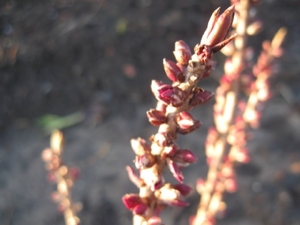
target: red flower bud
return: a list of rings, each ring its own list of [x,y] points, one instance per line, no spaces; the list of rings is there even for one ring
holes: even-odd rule
[[[161,111],[154,109],[149,109],[151,110],[147,111],[147,116],[149,120],[150,123],[155,126],[158,126],[166,122],[166,118],[165,114]]]
[[[181,88],[170,86],[172,85],[165,85],[161,87],[158,89],[159,94],[157,97],[157,99],[163,102],[168,105],[171,105],[175,107],[179,107],[183,104],[185,99],[186,99],[186,95],[185,92],[180,89]]]
[[[178,190],[181,194],[183,196],[187,196],[192,190],[193,189],[189,186],[184,184],[174,184],[176,185],[172,185],[174,189]]]
[[[178,114],[176,118],[176,122],[178,127],[177,131],[182,134],[186,134],[191,132],[195,130],[201,126],[201,124],[198,120],[194,120],[192,116],[187,112],[183,111]]]
[[[141,179],[139,177],[136,173],[130,166],[126,166],[126,168],[129,178],[133,184],[134,183],[139,189],[144,183],[145,182]]]
[[[163,59],[163,64],[165,72],[168,78],[174,82],[176,82],[180,80],[184,80],[184,76],[181,70],[173,61],[169,60]]]
[[[192,151],[185,149],[183,150],[178,150],[172,158],[172,160],[181,166],[186,166],[197,161],[197,157],[196,156]]]
[[[162,153],[162,157],[170,157],[174,155],[178,149],[178,145],[174,144],[172,144],[172,145],[164,147],[164,149]]]
[[[231,6],[228,8],[219,16],[220,8],[214,11],[208,23],[207,29],[206,30],[203,35],[201,40],[200,45],[204,45],[212,47],[212,52],[217,52],[236,36],[232,36],[226,39],[225,39],[231,27],[233,21],[234,13],[234,6]]]
[[[200,105],[205,103],[213,97],[215,95],[211,92],[206,90],[204,90],[200,88],[197,88],[194,90],[194,94],[190,102],[191,107],[192,106],[195,106]]]
[[[181,183],[182,183],[184,178],[182,173],[179,167],[174,161],[169,158],[167,160],[167,164],[169,168],[171,173],[173,174],[174,178],[180,182]]]
[[[134,214],[140,215],[144,215],[146,211],[148,208],[148,206],[146,204],[142,203],[143,204],[138,204],[137,207],[136,205],[132,211]]]
[[[132,210],[137,206],[143,204],[144,204],[142,200],[138,194],[127,194],[122,197],[122,199],[123,203],[127,209]]]
[[[178,63],[182,65],[187,65],[189,61],[191,58],[191,51],[189,47],[183,40],[178,40],[180,41],[175,42],[175,51],[173,53]]]

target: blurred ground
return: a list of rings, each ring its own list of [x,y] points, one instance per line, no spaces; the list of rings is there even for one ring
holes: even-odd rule
[[[49,146],[49,134],[38,122],[48,114],[68,116],[75,125],[64,129],[66,139],[65,160],[68,165],[80,166],[82,174],[74,189],[74,199],[83,203],[83,209],[79,215],[83,224],[131,224],[131,214],[124,209],[120,199],[124,193],[137,191],[129,181],[123,167],[132,163],[133,154],[129,144],[130,139],[139,136],[146,138],[156,131],[146,120],[145,111],[155,104],[149,86],[151,79],[165,80],[161,61],[164,57],[172,59],[173,44],[177,39],[184,39],[191,47],[196,44],[205,28],[209,14],[218,6],[227,7],[230,1],[170,0],[159,1],[149,0],[38,0],[0,1],[0,195],[0,225],[44,225],[63,224],[63,218],[49,198],[54,186],[48,183],[40,154],[43,149]],[[227,215],[217,224],[264,225],[300,225],[300,94],[299,89],[300,33],[299,0],[264,0],[254,13],[265,22],[265,29],[255,38],[250,38],[250,43],[258,49],[262,40],[271,38],[278,28],[285,26],[289,31],[285,45],[285,54],[281,61],[280,71],[274,80],[274,98],[267,104],[260,128],[253,132],[253,139],[249,144],[252,160],[250,164],[237,166],[240,191],[226,196],[228,206]],[[196,178],[200,176],[205,177],[207,169],[203,149],[207,128],[212,124],[211,103],[194,112],[205,125],[198,131],[179,140],[180,145],[197,151],[199,162],[185,170],[187,183],[193,185]],[[165,220],[167,224],[187,224],[188,216],[195,212],[198,198],[195,192],[189,199],[192,204],[189,208],[169,210],[170,217]],[[222,69],[220,65],[211,78],[206,79],[201,86],[214,91]]]

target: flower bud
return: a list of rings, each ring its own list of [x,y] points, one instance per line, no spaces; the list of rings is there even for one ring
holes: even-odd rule
[[[154,165],[153,167],[141,170],[140,173],[140,178],[143,179],[146,185],[149,186],[152,191],[156,190],[163,186],[164,182],[164,178],[159,174],[156,167]]]
[[[174,184],[176,185],[172,185],[174,189],[178,190],[181,194],[183,196],[187,196],[192,190],[193,189],[189,186],[184,184]]]
[[[190,102],[191,107],[192,106],[195,106],[200,105],[205,103],[213,97],[215,95],[211,92],[200,88],[196,88],[193,92],[194,92],[194,94]]]
[[[143,203],[141,199],[138,194],[127,194],[122,197],[122,200],[124,204],[127,209],[132,209],[139,204]]]
[[[165,114],[161,111],[154,109],[150,109],[150,110],[146,112],[148,118],[150,123],[155,126],[158,126],[166,122],[166,118]]]
[[[160,203],[169,205],[174,206],[184,207],[189,205],[190,204],[186,202],[182,200],[181,201],[182,196],[180,192],[172,187],[170,184],[166,184],[159,190],[159,194],[156,196]]]
[[[146,152],[150,152],[151,151],[151,147],[147,144],[146,140],[142,139],[143,138],[139,138],[135,139],[131,139],[130,144],[131,142],[131,146],[136,155],[142,155],[146,153]]]
[[[168,146],[172,144],[172,139],[170,134],[166,132],[158,132],[160,133],[156,133],[153,137],[153,142],[157,143],[159,146],[163,147]]]
[[[171,157],[175,154],[178,149],[178,145],[174,144],[172,144],[169,146],[164,147],[162,154],[163,159],[164,158],[167,157]]]
[[[181,166],[186,166],[192,163],[193,163],[197,162],[197,158],[195,154],[191,151],[186,149],[182,150],[178,150],[172,158],[172,160]]]
[[[170,171],[173,175],[175,179],[179,181],[181,183],[182,183],[184,178],[182,173],[179,167],[174,161],[169,158],[167,158],[167,164],[170,170]]]
[[[178,127],[177,131],[182,134],[186,134],[191,132],[195,130],[201,126],[201,124],[198,120],[194,120],[192,116],[187,112],[183,111],[183,112],[178,113],[176,118],[176,122]]]
[[[174,82],[176,82],[180,80],[183,80],[184,76],[181,70],[173,61],[169,60],[163,59],[163,64],[165,72],[168,78]]]
[[[136,173],[130,166],[126,166],[126,171],[127,169],[128,176],[132,183],[136,185],[139,189],[144,183],[143,180],[139,178],[139,177]]]
[[[214,11],[208,23],[207,29],[202,37],[200,44],[201,45],[206,45],[212,47],[213,52],[219,51],[222,47],[226,45],[233,37],[231,37],[225,40],[226,37],[232,24],[234,15],[234,6],[231,6],[228,8],[219,16],[220,8]]]
[[[175,51],[173,51],[173,53],[178,63],[182,65],[187,65],[189,61],[191,58],[191,51],[189,47],[183,40],[178,40],[180,41],[175,42]]]
[[[158,89],[159,94],[157,97],[157,99],[163,102],[168,105],[171,105],[175,107],[179,107],[183,104],[185,99],[186,99],[186,95],[184,91],[177,87],[173,87],[170,85],[165,85],[161,87]]]
[[[140,156],[136,156],[135,163],[136,168],[138,169],[142,169],[147,168],[152,166],[155,162],[154,156],[149,153],[145,153],[144,155]]]

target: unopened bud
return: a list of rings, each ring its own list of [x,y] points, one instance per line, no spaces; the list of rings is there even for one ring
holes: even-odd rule
[[[215,95],[211,92],[200,88],[196,88],[193,92],[194,92],[194,95],[191,100],[190,103],[191,106],[195,106],[200,105],[205,103],[213,97]]]
[[[146,113],[150,123],[155,126],[158,126],[166,122],[166,117],[164,113],[164,112],[154,109],[151,109]]]
[[[173,53],[178,63],[182,65],[187,65],[189,61],[191,58],[191,51],[188,45],[182,40],[175,42],[175,51],[173,51]]]
[[[176,82],[180,80],[183,80],[183,74],[181,70],[173,61],[165,59],[163,59],[163,64],[165,72],[168,78],[174,82]]]

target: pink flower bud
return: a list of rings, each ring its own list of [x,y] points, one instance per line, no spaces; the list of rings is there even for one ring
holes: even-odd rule
[[[220,8],[214,11],[208,23],[207,29],[202,37],[200,44],[203,45],[207,45],[211,47],[212,47],[213,51],[214,52],[218,51],[230,41],[233,37],[231,37],[227,39],[225,39],[231,27],[233,21],[234,13],[234,6],[231,6],[228,8],[219,16]]]
[[[131,139],[131,146],[136,155],[142,155],[146,153],[146,152],[150,152],[151,151],[151,147],[147,144],[146,140],[145,140],[141,138],[136,138],[138,139]]]
[[[168,78],[174,82],[185,79],[184,78],[184,76],[181,70],[173,61],[169,60],[163,59],[163,64],[165,72]]]
[[[149,153],[145,153],[144,155],[140,156],[136,156],[135,163],[136,168],[138,169],[142,169],[147,168],[152,166],[155,162],[154,156]]]
[[[156,133],[154,136],[153,141],[159,145],[159,146],[163,147],[171,145],[173,141],[171,135],[169,133],[165,132],[159,132],[161,133]]]
[[[144,204],[142,200],[138,194],[127,194],[122,197],[122,199],[123,203],[127,209],[132,210],[137,206],[143,204]]]
[[[183,40],[178,40],[180,41],[175,42],[175,51],[173,53],[178,63],[182,65],[187,65],[189,61],[191,58],[191,51],[189,47]]]
[[[196,156],[192,151],[185,149],[183,150],[178,150],[172,158],[172,160],[181,166],[186,166],[197,161],[197,157]]]
[[[144,215],[148,208],[148,206],[146,204],[142,203],[140,204],[137,205],[137,207],[136,205],[132,211],[134,214],[139,215]]]
[[[186,99],[186,95],[185,92],[180,89],[181,88],[170,86],[172,85],[163,85],[158,89],[159,95],[155,97],[157,97],[157,99],[163,102],[168,105],[171,105],[175,107],[179,107],[183,104],[185,99]]]
[[[174,178],[180,182],[181,183],[182,183],[184,178],[182,173],[178,165],[172,160],[168,158],[167,159],[167,164],[169,168],[171,173],[173,174]]]
[[[200,88],[196,88],[194,91],[194,94],[190,102],[191,107],[192,106],[195,106],[200,105],[205,103],[213,97],[215,95],[211,92]]]
[[[164,112],[154,109],[149,109],[151,110],[147,111],[147,116],[149,120],[150,123],[155,126],[158,126],[166,122],[166,117],[164,113]]]
[[[192,188],[187,185],[183,184],[174,184],[176,185],[172,185],[174,189],[178,190],[181,194],[183,196],[187,196],[192,190]]]
[[[134,183],[139,189],[144,183],[145,182],[141,179],[139,177],[136,173],[130,166],[126,166],[126,168],[129,178],[133,184]]]
[[[159,192],[158,196],[156,196],[160,203],[169,205],[174,206],[184,207],[190,204],[182,200],[181,199],[182,196],[180,192],[169,184],[165,184],[159,191]]]
[[[162,157],[164,158],[166,157],[170,157],[174,155],[178,149],[178,145],[174,144],[172,144],[172,145],[164,147],[164,149],[162,153]]]
[[[182,134],[186,134],[191,132],[195,130],[201,126],[201,124],[198,120],[194,120],[192,116],[187,112],[183,111],[183,112],[178,113],[176,118],[176,122],[178,127],[177,131]]]

